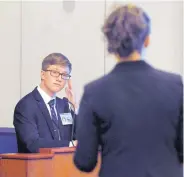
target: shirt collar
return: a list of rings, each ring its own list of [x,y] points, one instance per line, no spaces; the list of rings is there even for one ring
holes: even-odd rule
[[[56,95],[52,96],[54,97],[49,96],[43,89],[42,90],[40,86],[38,86],[37,89],[40,94],[42,97],[46,105],[47,103],[48,105],[49,101],[52,101],[50,100],[55,99],[55,103],[56,101]]]

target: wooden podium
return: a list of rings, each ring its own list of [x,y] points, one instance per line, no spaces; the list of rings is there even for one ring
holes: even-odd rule
[[[18,154],[1,154],[0,157],[1,155],[0,165],[1,163],[0,172],[0,177],[54,177],[53,174],[53,154],[20,154],[16,153]]]
[[[42,148],[44,149],[40,149],[40,153],[44,153],[54,154],[53,162],[54,176],[55,177],[98,177],[98,175],[100,167],[100,155],[99,153],[98,162],[96,168],[90,173],[85,173],[78,170],[75,166],[73,162],[73,157],[75,150],[75,148]]]
[[[97,165],[93,172],[89,173],[80,172],[74,165],[73,162],[73,157],[75,150],[75,148],[42,148],[44,149],[40,149],[40,153],[34,154],[21,154],[17,153],[13,154],[0,154],[0,177],[98,177],[98,173],[100,168],[100,154],[99,156]]]

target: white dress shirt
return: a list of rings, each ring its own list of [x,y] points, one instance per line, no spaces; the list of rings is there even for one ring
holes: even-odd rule
[[[56,95],[52,96],[54,97],[49,96],[46,92],[41,89],[39,85],[37,88],[37,89],[44,101],[50,114],[51,117],[51,110],[49,104],[50,101],[54,99],[55,100],[54,109],[58,120],[58,117],[56,109]]]

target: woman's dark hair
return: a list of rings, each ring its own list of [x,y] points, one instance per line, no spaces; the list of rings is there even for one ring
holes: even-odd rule
[[[124,6],[119,7],[114,11],[112,12],[106,20],[102,30],[107,40],[108,44],[108,49],[109,53],[117,54],[121,57],[128,57],[132,52],[136,50],[137,50],[140,54],[145,40],[148,35],[149,35],[150,31],[150,20],[147,14],[140,8],[135,6],[126,5]]]

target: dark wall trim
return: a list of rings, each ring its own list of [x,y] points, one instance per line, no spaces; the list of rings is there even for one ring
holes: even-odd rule
[[[0,134],[12,134],[13,133],[14,134],[15,133],[15,129],[13,128],[4,127],[0,127]]]
[[[16,153],[18,152],[16,136],[15,130],[14,128],[6,127],[0,127],[0,154],[7,153]]]

